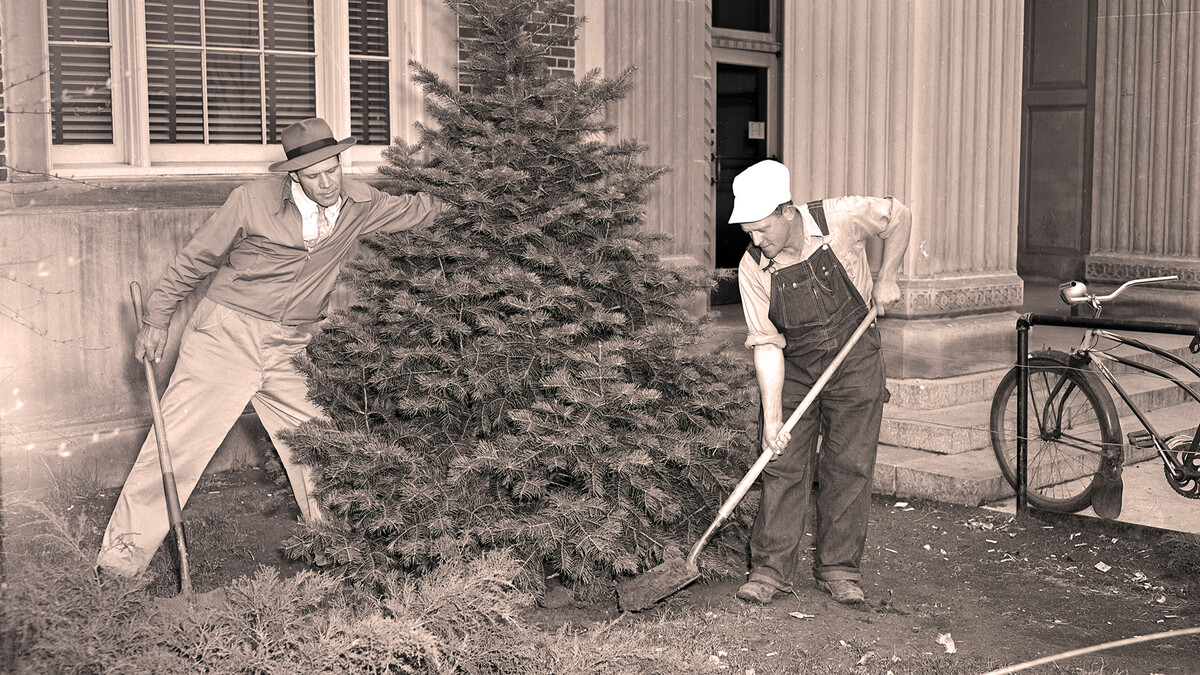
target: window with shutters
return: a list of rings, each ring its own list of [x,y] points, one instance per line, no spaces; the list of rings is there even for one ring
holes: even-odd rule
[[[145,0],[145,32],[150,143],[278,143],[282,129],[295,121],[317,115],[313,0]]]
[[[287,125],[307,117],[321,115],[359,139],[353,155],[365,161],[378,157],[378,147],[390,144],[397,121],[393,88],[404,84],[392,54],[402,53],[395,23],[405,0],[141,0],[45,0],[50,67],[52,160],[58,165],[121,164],[151,168],[190,164],[264,163],[278,159],[280,134]]]
[[[57,144],[111,144],[113,140],[113,113],[111,89],[111,47],[107,0],[47,0],[48,16],[58,19],[48,24],[49,75],[51,92],[50,111],[52,126],[52,143]]]
[[[351,0],[349,16],[350,88],[352,133],[362,144],[388,144],[391,140],[389,117],[389,91],[390,69],[388,35],[388,0]]]

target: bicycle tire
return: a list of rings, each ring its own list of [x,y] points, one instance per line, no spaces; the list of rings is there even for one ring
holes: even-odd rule
[[[1112,398],[1097,375],[1090,369],[1069,366],[1071,356],[1054,350],[1045,350],[1031,355],[1028,362],[1029,382],[1027,473],[1027,502],[1037,508],[1060,512],[1077,512],[1091,505],[1095,474],[1101,467],[1106,450],[1110,453],[1123,453],[1120,421]],[[1017,367],[1004,376],[993,397],[990,419],[992,448],[1005,478],[1016,491],[1016,441]]]

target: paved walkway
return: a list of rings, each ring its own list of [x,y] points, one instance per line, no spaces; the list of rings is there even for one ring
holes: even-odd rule
[[[1200,534],[1200,501],[1184,497],[1175,492],[1166,481],[1161,460],[1156,458],[1124,467],[1123,474],[1124,485],[1122,513],[1117,520],[1123,523],[1152,527],[1161,529]],[[1007,513],[1015,513],[1015,498],[989,505],[988,508]],[[1076,515],[1094,519],[1100,519],[1090,507]]]

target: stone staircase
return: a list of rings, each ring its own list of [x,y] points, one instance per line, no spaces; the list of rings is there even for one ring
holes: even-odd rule
[[[989,422],[991,399],[1008,366],[970,374],[934,379],[889,379],[890,403],[885,406],[875,478],[874,492],[902,497],[921,497],[956,503],[975,505],[1011,497],[1013,492],[1001,474],[990,445]],[[1122,386],[1161,434],[1194,431],[1200,418],[1200,406],[1172,384],[1160,378],[1118,364],[1112,367]],[[1186,337],[1141,334],[1143,340],[1164,348],[1192,364],[1200,364],[1200,357],[1189,352]],[[1117,394],[1110,391],[1120,413],[1122,434],[1143,428]],[[1126,444],[1126,464],[1151,458],[1155,452]],[[1117,352],[1162,368],[1165,361],[1122,346]],[[1165,369],[1200,392],[1200,383],[1183,367],[1175,366]],[[1065,342],[1053,346],[1066,352],[1080,332],[1067,330],[1061,334]]]

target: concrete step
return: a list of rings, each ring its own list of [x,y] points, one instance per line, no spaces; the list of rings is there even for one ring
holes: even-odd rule
[[[1168,366],[1175,367],[1169,361],[1147,352],[1122,346],[1113,353],[1124,357],[1138,363],[1150,365],[1161,368]],[[1192,354],[1186,345],[1164,350],[1168,353],[1179,358],[1185,362],[1200,367],[1200,354]],[[1115,373],[1138,372],[1135,368],[1121,364],[1111,364],[1111,368]],[[1151,342],[1148,338],[1143,342]]]
[[[1002,474],[989,442],[987,447],[948,454],[937,454],[917,449],[880,443],[877,460],[874,487],[875,493],[906,497],[918,497],[969,505],[977,505],[1011,497],[1013,491]],[[1151,424],[1164,436],[1179,433],[1194,433],[1199,418],[1196,403],[1186,403],[1146,412]],[[1141,448],[1125,444],[1125,465],[1153,459],[1157,453],[1151,448]],[[1122,435],[1142,428],[1136,418],[1129,416],[1121,420]]]
[[[990,400],[1001,379],[1012,367],[1007,365],[999,365],[998,367],[961,375],[939,378],[919,378],[905,379],[889,378],[888,383],[892,404],[911,410],[936,410],[974,401]],[[1154,355],[1120,346],[1115,353],[1137,362],[1151,365],[1168,371],[1185,380],[1196,379],[1184,367],[1174,365]],[[1200,366],[1200,355],[1192,355],[1185,345],[1166,350],[1189,363]],[[1109,363],[1109,367],[1119,376],[1142,373],[1135,368],[1118,363]]]
[[[1191,402],[1171,406],[1145,410],[1146,416],[1150,423],[1163,438],[1176,434],[1193,434],[1200,422],[1200,406]],[[1120,418],[1122,435],[1125,441],[1125,463],[1130,464],[1145,460],[1157,455],[1156,450],[1152,448],[1142,448],[1128,444],[1128,433],[1144,430],[1136,416],[1129,414]]]
[[[885,405],[880,432],[880,443],[918,450],[928,454],[956,454],[990,446],[989,416],[991,403],[990,398],[936,409],[908,409],[892,404]]]
[[[1177,386],[1157,376],[1139,372],[1121,374],[1114,371],[1118,382],[1122,388],[1130,397],[1135,405],[1144,411],[1174,406],[1195,400]],[[1188,385],[1193,391],[1200,392],[1200,381],[1182,366],[1161,369]],[[1109,390],[1119,414],[1123,417],[1131,413],[1129,406],[1110,386]]]
[[[951,377],[932,379],[889,379],[887,386],[891,396],[891,405],[908,410],[936,410],[976,401],[990,401],[994,392],[1008,368],[999,368],[986,371]]]
[[[999,468],[992,450],[988,448],[947,455],[936,455],[920,450],[881,444],[878,451],[873,492],[901,497],[917,497],[973,506],[1000,499],[1012,493]]]
[[[889,382],[888,386],[893,395],[892,401],[885,406],[880,435],[881,444],[911,448],[939,454],[955,454],[988,447],[990,443],[989,426],[991,398],[1003,372],[991,372],[946,379],[952,381],[907,381],[901,384]],[[1136,406],[1146,412],[1192,402],[1188,395],[1173,384],[1156,376],[1135,371],[1118,374],[1118,381]],[[1163,369],[1200,392],[1200,385],[1191,373],[1180,366]],[[1121,417],[1132,415],[1130,409],[1116,393],[1109,391]],[[975,392],[988,385],[992,388],[985,399]],[[937,407],[926,407],[929,401],[941,400],[947,403]],[[943,394],[925,394],[926,390],[941,391]]]

